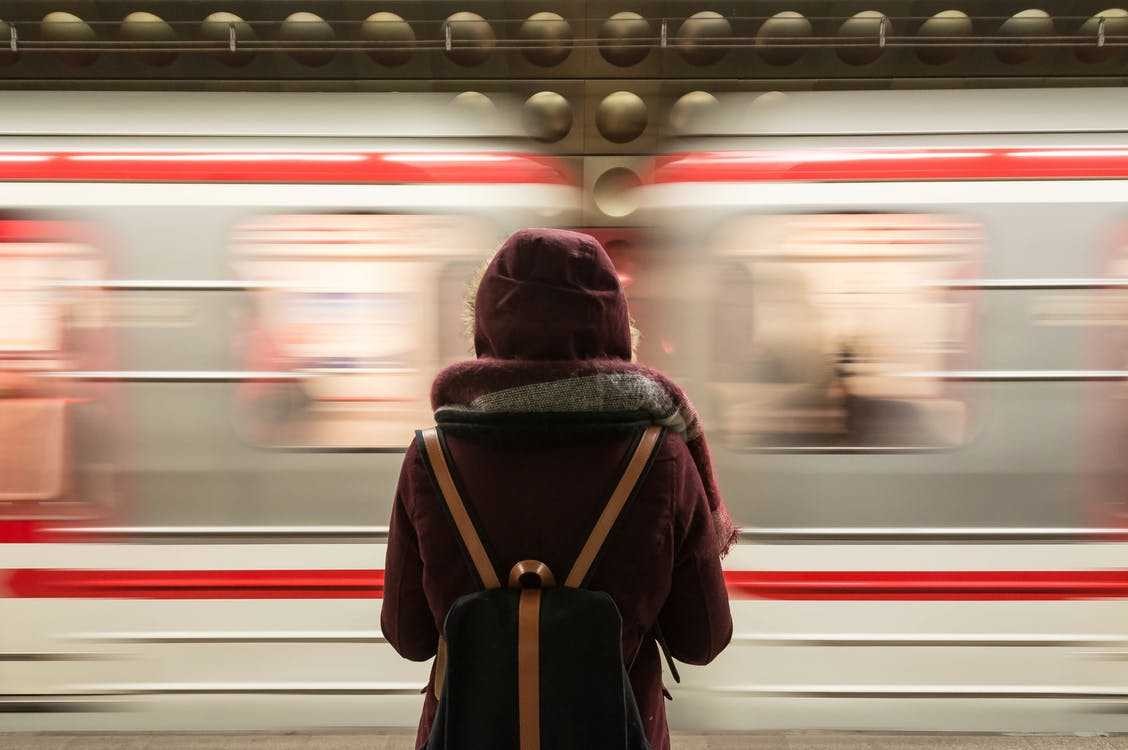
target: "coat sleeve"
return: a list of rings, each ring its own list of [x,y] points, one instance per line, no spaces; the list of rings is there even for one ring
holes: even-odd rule
[[[398,484],[391,518],[385,567],[384,594],[381,612],[381,630],[388,643],[403,657],[413,661],[424,661],[437,654],[438,632],[425,593],[423,583],[423,563],[416,533],[409,510],[409,502],[413,494],[413,483],[418,480],[417,466],[420,460],[413,442],[406,453]]]
[[[670,593],[657,619],[672,656],[686,663],[700,665],[710,663],[731,641],[733,627],[727,592],[716,544],[713,519],[701,480],[686,449],[675,474],[673,522],[674,526],[675,556]]]

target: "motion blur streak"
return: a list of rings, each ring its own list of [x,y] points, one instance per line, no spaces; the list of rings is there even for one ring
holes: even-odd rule
[[[383,591],[383,571],[270,570],[208,571],[92,571],[35,569],[11,571],[7,583],[11,595],[19,597],[46,598],[237,599],[379,598]]]
[[[1083,570],[1068,571],[726,571],[729,594],[736,599],[815,601],[1022,601],[1116,598],[1128,597],[1128,571]],[[383,597],[383,570],[240,570],[236,571],[152,570],[147,571],[24,569],[10,571],[6,584],[9,596],[35,598],[229,599],[378,599]]]
[[[592,232],[611,253],[641,332],[637,356],[683,383],[703,416],[727,501],[747,531],[724,562],[737,631],[732,649],[707,668],[687,667],[670,709],[675,726],[748,731],[772,726],[1087,732],[1128,730],[1128,713],[1105,710],[1108,695],[1122,696],[1128,598],[1128,190],[1128,93],[1051,91],[848,92],[793,92],[768,98],[718,94],[707,118],[670,138],[655,106],[612,98],[591,133],[641,139],[597,157],[549,157],[506,120],[452,106],[447,95],[162,94],[140,109],[133,94],[5,94],[13,116],[0,156],[0,443],[0,508],[0,692],[6,729],[258,729],[403,724],[415,717],[428,666],[400,661],[378,634],[388,517],[403,447],[431,419],[428,388],[437,369],[467,356],[464,293],[484,260],[513,229],[547,223]],[[106,711],[107,690],[145,687]],[[107,129],[105,111],[132,112]],[[666,154],[644,153],[660,134]]]
[[[113,151],[93,153],[0,154],[0,181],[146,182],[298,183],[355,184],[406,183],[459,183],[511,184],[518,183],[569,184],[570,178],[547,158],[518,154],[420,153],[394,154],[374,152],[332,153],[294,151],[265,153],[236,151],[202,153],[187,151],[161,153]]]
[[[756,181],[863,182],[867,181],[936,180],[1118,179],[1128,177],[1128,149],[1050,149],[978,147],[973,150],[923,147],[908,149],[887,148],[714,152],[669,155],[657,158],[653,183]]]

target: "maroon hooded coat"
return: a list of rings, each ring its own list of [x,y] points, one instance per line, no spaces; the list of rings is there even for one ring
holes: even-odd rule
[[[660,659],[653,632],[658,624],[674,658],[693,664],[709,663],[728,643],[733,632],[713,518],[699,472],[683,438],[667,432],[648,473],[610,535],[589,579],[589,588],[610,593],[623,617],[623,652],[647,735],[654,750],[669,749]],[[514,562],[525,559],[543,560],[559,578],[569,569],[611,491],[637,432],[637,419],[629,428],[602,415],[573,419],[567,427],[541,416],[507,414],[489,420],[488,429],[445,429],[454,469],[502,581]],[[630,360],[631,342],[627,304],[610,259],[594,239],[574,232],[527,229],[510,237],[489,265],[478,289],[475,310],[475,345],[478,359],[504,371],[507,361]],[[405,455],[391,519],[381,625],[388,642],[405,658],[421,661],[434,657],[445,614],[456,599],[481,588],[414,444]],[[431,675],[418,732],[417,747],[424,746],[436,709]]]

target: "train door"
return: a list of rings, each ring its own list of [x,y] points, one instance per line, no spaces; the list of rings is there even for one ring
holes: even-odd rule
[[[613,262],[630,307],[635,360],[640,364],[660,370],[692,389],[695,363],[701,358],[699,333],[706,324],[694,302],[702,293],[699,282],[702,277],[678,252],[653,231],[632,227],[579,228],[599,240]]]

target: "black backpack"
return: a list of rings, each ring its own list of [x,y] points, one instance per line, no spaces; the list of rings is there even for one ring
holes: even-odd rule
[[[445,442],[436,428],[416,433],[434,482],[485,590],[462,596],[449,609],[444,624],[435,671],[435,692],[440,704],[425,748],[432,750],[650,750],[623,660],[620,611],[608,594],[582,588],[608,534],[648,468],[662,432],[659,426],[643,430],[622,475],[562,586],[557,588],[553,574],[544,563],[530,559],[514,564],[504,588],[451,474]]]

